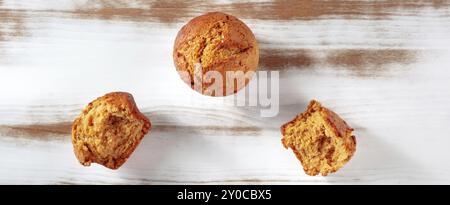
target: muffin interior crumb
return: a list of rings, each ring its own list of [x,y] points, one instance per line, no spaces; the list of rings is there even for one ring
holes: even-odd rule
[[[108,167],[114,168],[123,163],[125,155],[133,150],[136,145],[140,141],[145,123],[141,120],[136,118],[131,114],[131,110],[125,106],[122,107],[104,102],[98,102],[84,113],[84,117],[80,119],[80,123],[77,124],[75,128],[74,142],[77,147],[81,147],[82,151],[80,152],[79,157],[84,165],[88,165],[92,162],[103,164]]]
[[[340,168],[351,158],[353,151],[345,144],[348,142],[347,138],[352,139],[353,137],[349,131],[344,134],[347,136],[338,136],[331,124],[327,120],[328,112],[317,104],[313,106],[301,117],[290,123],[285,128],[284,133],[283,144],[288,147],[292,148],[301,162],[305,171],[309,175],[314,175],[321,174],[325,176],[329,173],[337,171]]]

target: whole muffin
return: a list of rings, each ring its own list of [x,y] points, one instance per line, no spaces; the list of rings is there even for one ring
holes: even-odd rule
[[[259,49],[254,35],[250,29],[241,21],[235,17],[224,13],[216,12],[211,12],[194,18],[181,28],[176,38],[173,51],[173,55],[175,66],[183,81],[187,83],[193,89],[205,95],[216,96],[224,96],[233,94],[247,85],[257,68],[259,59]]]
[[[74,121],[72,127],[72,141],[75,154],[81,164],[88,166],[92,163],[97,163],[112,169],[117,169],[126,161],[138,145],[144,136],[150,130],[151,126],[149,119],[139,111],[131,94],[123,92],[113,92],[100,97],[88,104],[82,112]]]

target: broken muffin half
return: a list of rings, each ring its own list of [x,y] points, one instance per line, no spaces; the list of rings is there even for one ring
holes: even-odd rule
[[[111,169],[117,169],[125,162],[135,149],[145,135],[150,130],[151,126],[149,119],[139,111],[131,94],[123,92],[114,92],[105,95],[88,104],[82,112],[74,121],[72,127],[72,141],[75,154],[81,164],[88,166],[92,163],[97,163],[102,165]]]
[[[297,116],[291,121],[285,124],[281,128],[282,136],[282,143],[285,148],[291,148],[296,156],[300,161],[306,174],[313,176],[320,174],[325,176],[336,171],[345,165],[351,158],[356,150],[356,142],[355,138],[352,134],[353,129],[349,127],[345,121],[332,111],[322,106],[319,102],[312,100],[308,106],[307,110]]]

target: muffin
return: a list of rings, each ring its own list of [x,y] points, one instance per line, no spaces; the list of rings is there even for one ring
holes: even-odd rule
[[[349,127],[345,121],[332,111],[322,106],[319,102],[312,100],[305,112],[300,114],[294,119],[281,127],[282,139],[282,143],[285,148],[291,148],[296,156],[300,161],[306,174],[313,176],[320,174],[325,176],[336,171],[345,165],[351,158],[356,150],[356,142],[355,138],[352,134],[353,129]]]
[[[144,136],[150,130],[151,126],[149,119],[142,114],[138,109],[131,94],[123,92],[114,92],[105,95],[95,100],[87,105],[82,112],[74,121],[72,127],[72,141],[75,154],[81,165],[88,166],[92,163],[97,163],[111,169],[117,169],[126,161],[138,145]]]
[[[205,95],[216,96],[224,96],[232,94],[245,87],[251,79],[258,66],[259,56],[259,49],[254,35],[250,29],[241,21],[235,17],[228,14],[217,12],[212,12],[194,18],[181,28],[176,38],[173,51],[173,56],[175,67],[183,81],[189,85],[193,89]]]

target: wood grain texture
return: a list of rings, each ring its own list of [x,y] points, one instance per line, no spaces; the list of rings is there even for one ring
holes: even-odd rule
[[[0,156],[0,184],[293,184],[449,184],[450,132],[450,1],[249,1],[178,1],[66,0],[62,1],[14,0],[0,0]],[[260,118],[260,106],[234,106],[234,96],[215,98],[200,95],[185,85],[176,73],[171,57],[173,42],[178,29],[189,19],[202,13],[213,10],[227,12],[241,18],[253,30],[261,48],[260,70],[280,72],[280,114],[271,118]],[[73,154],[70,138],[70,124],[86,104],[97,97],[112,91],[126,91],[132,93],[142,112],[151,119],[153,127],[124,167],[114,172],[97,165],[86,168],[79,165]],[[285,150],[281,144],[279,126],[304,110],[310,99],[316,99],[339,114],[354,128],[357,139],[357,150],[353,159],[339,172],[326,177],[309,177],[304,174],[299,163],[290,150]],[[250,83],[268,79],[260,76]]]

